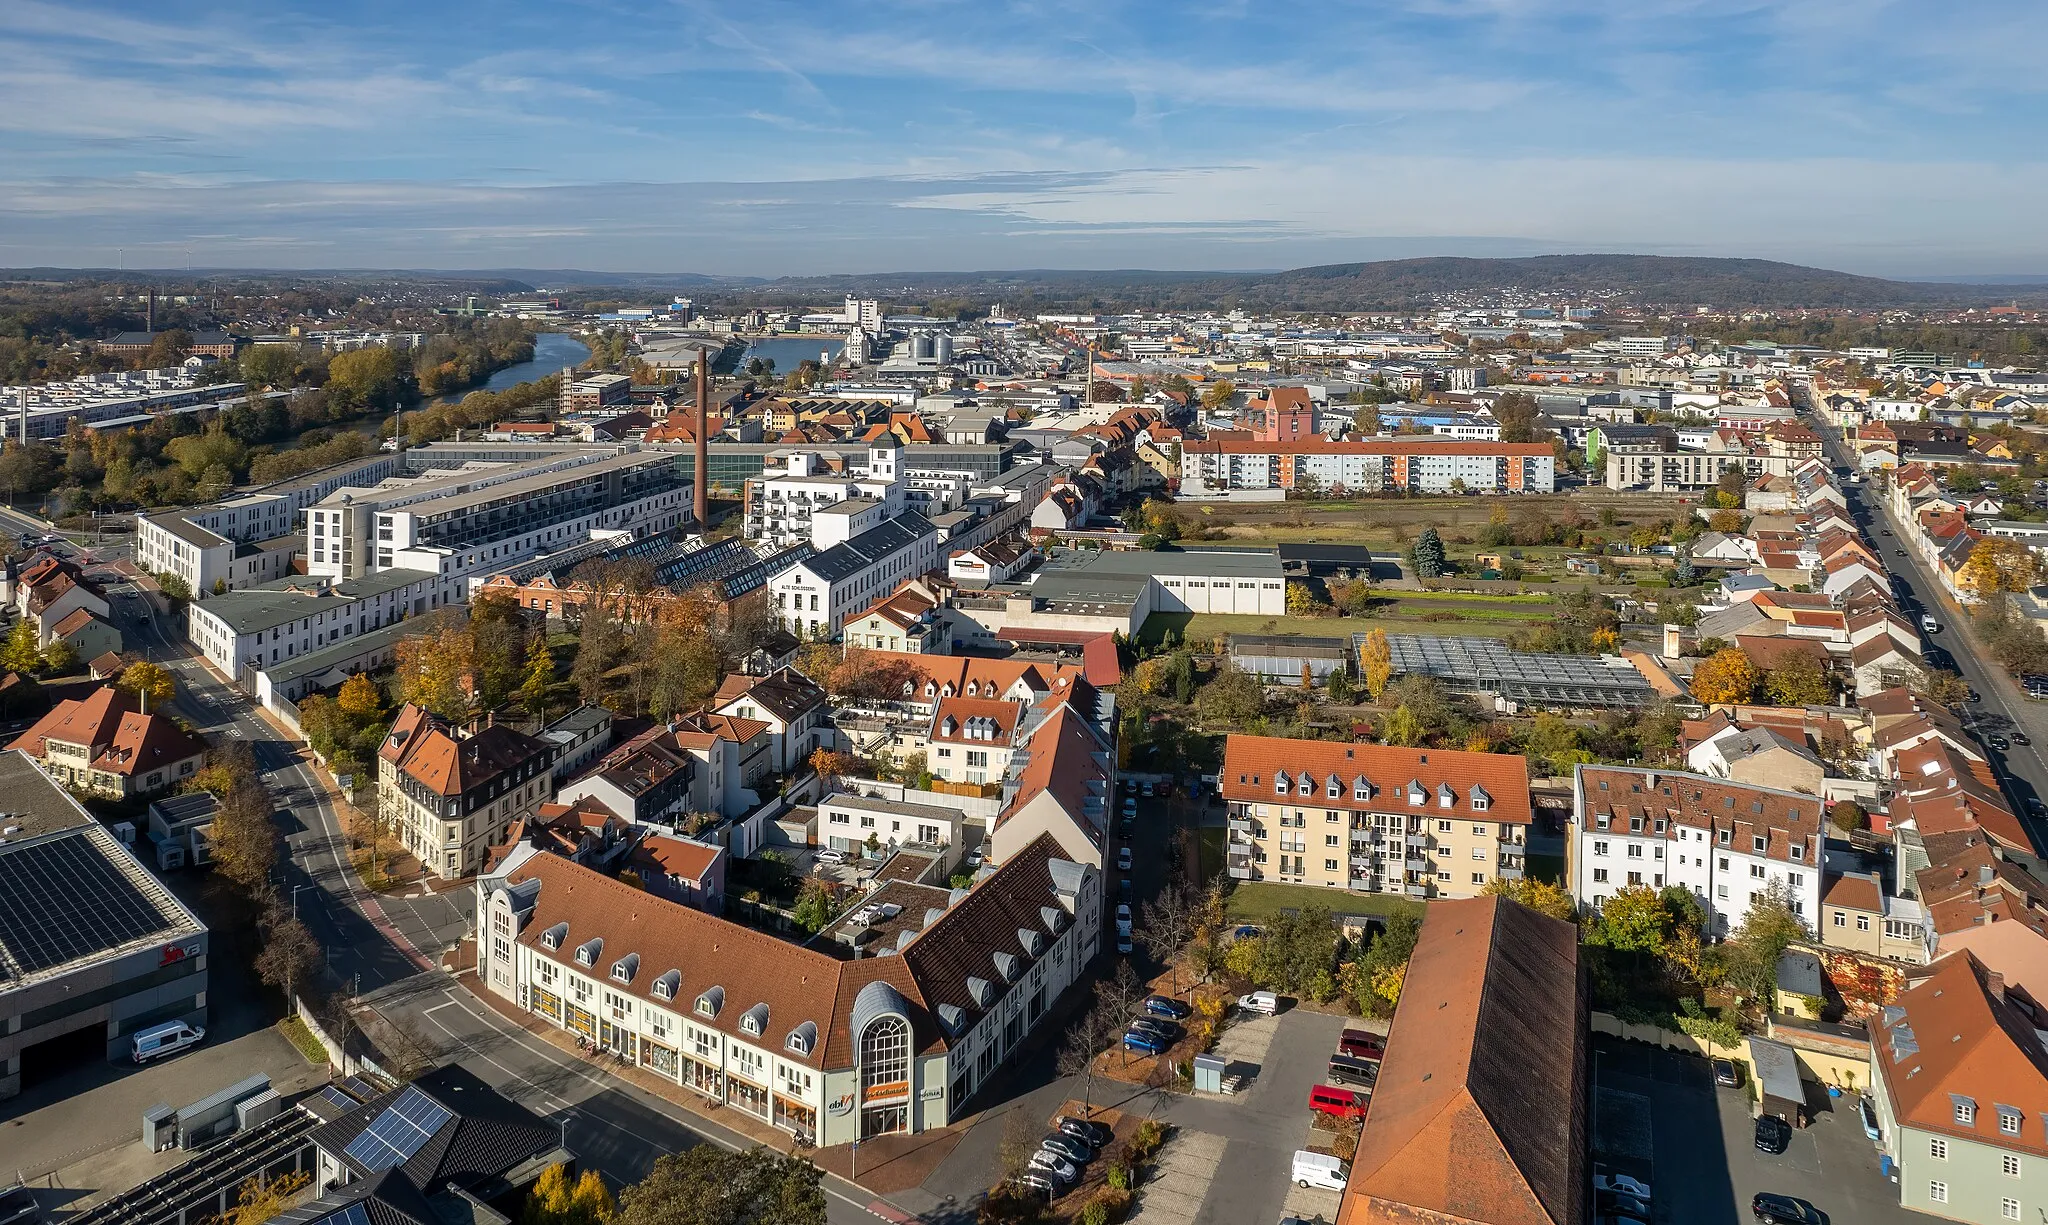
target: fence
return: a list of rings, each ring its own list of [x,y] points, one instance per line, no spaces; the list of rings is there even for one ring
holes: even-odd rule
[[[353,1076],[366,1072],[391,1079],[390,1075],[362,1049],[362,1043],[349,1044],[337,1041],[328,1031],[303,998],[294,995],[294,1013],[326,1052],[331,1066],[342,1076]]]

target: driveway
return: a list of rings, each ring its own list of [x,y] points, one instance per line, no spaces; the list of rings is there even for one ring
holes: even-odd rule
[[[1790,1195],[1812,1202],[1835,1225],[1926,1225],[1928,1218],[1900,1206],[1896,1188],[1879,1170],[1876,1148],[1863,1134],[1850,1099],[1839,1099],[1833,1112],[1817,1092],[1809,1095],[1819,1108],[1813,1124],[1796,1132],[1786,1153],[1773,1157],[1754,1148],[1754,1123],[1745,1089],[1716,1089],[1705,1059],[1597,1035],[1593,1040],[1593,1126],[1590,1141],[1595,1169],[1630,1174],[1651,1185],[1657,1225],[1721,1225],[1747,1217],[1749,1200],[1760,1190]]]

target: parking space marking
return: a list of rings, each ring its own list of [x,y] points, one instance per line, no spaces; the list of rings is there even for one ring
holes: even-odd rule
[[[1219,1036],[1212,1053],[1224,1059],[1230,1072],[1239,1070],[1238,1065],[1244,1065],[1254,1079],[1252,1088],[1257,1089],[1256,1074],[1263,1066],[1279,1025],[1279,1018],[1276,1014],[1243,1020],[1226,1028]]]
[[[1320,1219],[1335,1220],[1341,1201],[1341,1192],[1327,1188],[1309,1187],[1305,1188],[1290,1182],[1283,1208],[1286,1215],[1305,1221]]]

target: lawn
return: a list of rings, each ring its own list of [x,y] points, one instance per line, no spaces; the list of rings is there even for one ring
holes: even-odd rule
[[[297,1015],[290,1015],[279,1021],[277,1027],[308,1062],[318,1065],[328,1064],[328,1053]]]
[[[1426,908],[1423,903],[1396,896],[1352,893],[1341,890],[1271,882],[1239,882],[1229,896],[1228,913],[1233,920],[1256,922],[1272,918],[1284,910],[1298,911],[1311,907],[1320,907],[1335,914],[1377,916],[1408,914],[1420,917]]]
[[[1203,883],[1212,880],[1224,871],[1227,830],[1223,828],[1203,828],[1198,831],[1198,862],[1199,878]]]

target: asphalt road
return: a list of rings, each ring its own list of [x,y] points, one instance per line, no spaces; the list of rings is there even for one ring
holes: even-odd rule
[[[1892,574],[1908,588],[1899,608],[1917,627],[1921,614],[1930,612],[1943,629],[1938,635],[1923,635],[1923,644],[1948,656],[1945,662],[1961,675],[1982,698],[1963,709],[1964,724],[1978,737],[2039,853],[2048,847],[2048,821],[2029,810],[2029,801],[2048,797],[2048,760],[2043,757],[2044,732],[2048,732],[2048,714],[2021,696],[2021,691],[2002,667],[1986,660],[1969,633],[1964,614],[1906,542],[1905,528],[1893,520],[1884,492],[1869,484],[1844,486],[1850,513]],[[1816,424],[1835,465],[1855,467],[1837,432]],[[1992,734],[2007,734],[2016,729],[2024,731],[2034,743],[2000,752],[1990,747],[1986,738]]]
[[[179,640],[174,619],[149,615],[145,596],[125,582],[109,592],[127,644],[176,673],[179,691],[171,706],[209,736],[249,742],[278,809],[288,851],[278,867],[278,882],[325,951],[331,979],[437,1043],[440,1060],[459,1064],[563,1127],[570,1147],[617,1186],[636,1181],[659,1156],[703,1142],[745,1148],[743,1137],[693,1118],[686,1122],[678,1109],[534,1040],[472,998],[445,973],[424,970],[413,952],[434,956],[449,930],[465,921],[466,893],[408,899],[369,895],[346,864],[342,825],[303,750],[254,713],[250,700],[218,678]],[[870,1225],[875,1219],[859,1189],[827,1175],[828,1219],[834,1225]],[[401,948],[389,927],[410,946]]]

